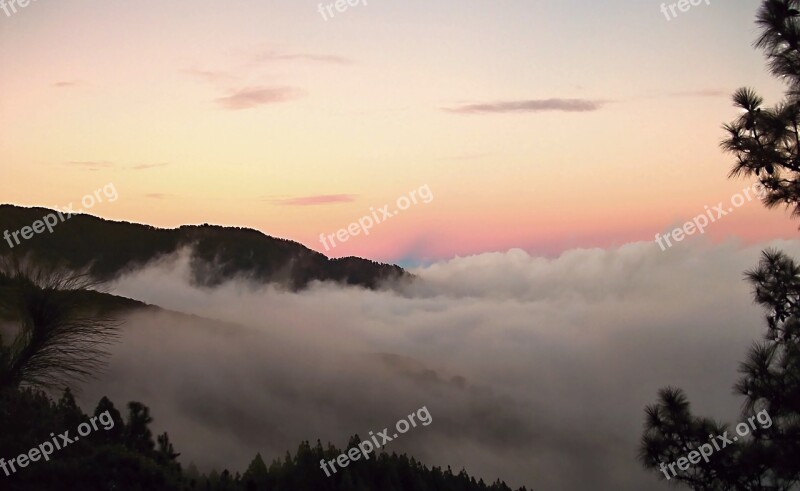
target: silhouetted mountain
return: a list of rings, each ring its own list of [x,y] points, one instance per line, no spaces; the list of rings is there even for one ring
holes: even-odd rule
[[[252,229],[207,225],[185,226],[175,229],[161,229],[147,225],[106,220],[89,215],[80,214],[58,223],[51,234],[47,229],[25,241],[18,233],[19,244],[12,238],[3,238],[0,247],[2,252],[30,253],[38,260],[61,263],[73,268],[86,268],[99,279],[110,280],[125,272],[163,256],[175,253],[184,248],[190,248],[193,281],[204,286],[213,286],[238,276],[265,283],[275,283],[294,290],[305,288],[314,280],[329,281],[375,289],[384,282],[411,277],[402,268],[354,257],[331,259],[298,243],[288,240],[271,237]],[[12,205],[0,205],[0,232],[12,234],[55,212],[45,208],[25,208]]]

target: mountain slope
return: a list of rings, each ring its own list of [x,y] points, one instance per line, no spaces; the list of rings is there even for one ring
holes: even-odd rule
[[[332,260],[294,241],[271,237],[252,229],[207,225],[185,226],[175,229],[160,229],[147,225],[106,220],[89,215],[80,214],[58,223],[50,234],[47,229],[27,240],[21,240],[19,245],[12,239],[3,238],[0,244],[0,254],[11,252],[23,254],[29,253],[41,260],[63,263],[72,268],[88,268],[93,275],[102,280],[110,280],[131,269],[163,256],[175,253],[188,246],[192,252],[192,274],[194,282],[206,286],[213,286],[240,275],[264,283],[274,283],[293,290],[305,288],[313,281],[329,281],[375,289],[385,282],[410,277],[402,268],[353,257]],[[44,208],[25,208],[12,205],[0,205],[0,233],[19,231],[55,211]]]

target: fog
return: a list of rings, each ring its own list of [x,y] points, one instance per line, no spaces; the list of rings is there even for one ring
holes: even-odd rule
[[[745,247],[733,242],[715,245],[693,240],[663,252],[653,243],[639,243],[606,250],[572,250],[556,258],[534,257],[520,250],[447,260],[416,271],[418,281],[402,290],[371,291],[320,283],[301,293],[286,292],[240,280],[212,289],[193,287],[188,280],[188,251],[125,276],[112,286],[112,292],[196,317],[167,312],[140,312],[125,319],[121,342],[113,347],[108,371],[82,389],[81,402],[87,409],[107,394],[122,411],[125,402],[136,399],[151,407],[155,431],[168,431],[184,464],[243,472],[257,451],[268,461],[295,450],[301,440],[332,442],[342,448],[350,435],[378,431],[426,405],[434,423],[413,429],[388,445],[386,451],[406,452],[427,464],[462,469],[487,482],[501,477],[508,485],[550,490],[614,489],[619,490],[669,489],[635,460],[646,405],[655,402],[658,390],[670,384],[686,389],[696,412],[737,423],[742,401],[731,394],[740,359],[764,331],[763,313],[754,305],[742,272],[757,265],[761,249],[770,245],[800,257],[800,241],[784,241]]]

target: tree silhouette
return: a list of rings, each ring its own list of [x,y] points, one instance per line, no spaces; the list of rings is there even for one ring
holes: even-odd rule
[[[130,402],[128,406],[129,410],[128,421],[125,431],[125,443],[127,447],[134,451],[148,455],[154,451],[155,445],[149,426],[153,421],[150,415],[149,408],[138,402]]]
[[[0,317],[11,321],[16,330],[10,343],[0,337],[0,389],[14,388],[21,385],[46,388],[61,387],[72,381],[89,378],[99,371],[107,355],[106,349],[118,335],[118,323],[113,319],[100,314],[88,301],[85,290],[97,288],[99,283],[86,274],[73,272],[61,268],[37,265],[25,260],[7,256],[0,258]]]
[[[756,268],[745,275],[752,286],[755,301],[765,309],[767,329],[765,339],[751,348],[747,358],[740,366],[741,378],[735,386],[736,392],[744,397],[743,419],[763,410],[769,417],[771,424],[753,427],[749,437],[715,452],[712,456],[670,474],[663,468],[706,444],[717,435],[723,435],[731,429],[710,419],[694,416],[684,392],[674,387],[660,390],[658,402],[646,409],[645,431],[640,446],[640,458],[645,467],[674,482],[699,490],[791,490],[800,486],[800,266],[780,251],[767,250]],[[763,108],[763,100],[753,89],[741,88],[733,96],[734,105],[743,111],[741,116],[724,127],[728,134],[721,146],[737,158],[729,177],[757,177],[765,188],[763,202],[768,207],[787,206],[795,217],[800,213],[800,62],[800,0],[765,0],[756,17],[761,31],[756,46],[765,50],[771,72],[788,84],[785,101],[771,108]]]
[[[123,420],[121,414],[107,397],[103,397],[99,402],[93,414],[97,416],[107,412],[115,423],[114,427],[101,433],[99,438],[108,443],[122,443],[125,429],[121,423]]]
[[[733,96],[734,105],[742,111],[740,117],[724,126],[728,136],[720,143],[724,149],[736,157],[736,162],[730,173],[731,177],[758,177],[766,190],[762,203],[770,208],[785,204],[795,216],[800,215],[800,131],[798,127],[800,120],[800,10],[800,0],[765,0],[757,15],[757,22],[762,32],[755,45],[764,50],[772,73],[784,81],[788,87],[786,99],[771,108],[763,107],[763,100],[752,88],[741,88]]]
[[[702,461],[670,478],[694,489],[709,490],[788,490],[800,484],[800,267],[790,258],[778,251],[766,250],[757,268],[745,274],[753,287],[755,301],[765,308],[768,328],[765,339],[751,348],[747,360],[740,365],[741,378],[735,387],[736,392],[745,397],[743,420],[762,410],[766,411],[771,421],[769,427],[754,427],[750,438],[716,452],[708,462]],[[710,435],[734,434],[731,428],[708,419],[693,416],[686,395],[678,389],[666,388],[659,393],[659,402],[646,409],[645,431],[640,448],[640,457],[645,467],[660,473],[664,472],[662,465],[672,463],[708,442]]]

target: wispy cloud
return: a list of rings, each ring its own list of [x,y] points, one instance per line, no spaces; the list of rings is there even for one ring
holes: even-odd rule
[[[79,80],[64,80],[51,83],[52,87],[59,88],[72,88],[80,86],[86,85],[86,82]]]
[[[552,98],[550,99],[541,99],[506,101],[502,101],[486,103],[469,104],[443,109],[448,112],[460,114],[518,113],[554,111],[563,112],[592,112],[600,109],[609,101],[582,99],[568,99]]]
[[[324,54],[302,53],[280,53],[273,51],[259,53],[254,59],[261,62],[276,61],[302,61],[337,64],[344,65],[354,63],[351,59],[336,55]]]
[[[228,70],[211,69],[193,67],[180,70],[185,74],[213,85],[224,94],[213,101],[228,110],[237,110],[248,109],[264,105],[278,103],[300,98],[306,95],[305,91],[297,87],[272,85],[274,81],[263,82],[265,85],[253,85],[242,87],[244,80],[249,80],[251,84],[259,84],[258,80],[265,80],[264,75],[259,73],[265,67],[274,62],[293,61],[339,65],[353,64],[352,60],[341,56],[330,54],[306,53],[288,53],[270,50],[246,54],[244,65]]]
[[[115,167],[114,163],[106,161],[72,161],[68,162],[65,162],[64,165],[77,168],[81,170],[90,171],[97,171],[103,169],[109,169]]]
[[[441,158],[440,160],[449,161],[459,161],[472,160],[484,158],[492,154],[489,153],[463,153],[465,154],[460,154]]]
[[[187,69],[183,69],[182,72],[193,77],[215,85],[219,85],[233,82],[238,78],[229,72],[222,70],[215,70],[192,68]]]
[[[108,161],[94,161],[88,160],[86,161],[74,161],[64,162],[62,165],[84,171],[114,170],[125,171],[138,171],[147,170],[164,167],[171,165],[167,162],[153,163],[129,165],[116,163]]]
[[[704,89],[704,90],[673,92],[668,93],[668,96],[673,97],[726,97],[730,95],[730,91],[725,90],[721,89]]]
[[[164,199],[168,197],[171,197],[173,195],[162,193],[147,193],[149,194],[145,194],[145,197],[152,199],[160,199],[158,200]]]
[[[280,198],[278,199],[272,198],[268,200],[276,205],[285,206],[309,206],[350,202],[354,201],[357,195],[347,194],[338,194],[334,195],[316,195],[300,197],[286,198]]]
[[[155,163],[151,164],[141,164],[135,165],[130,168],[133,170],[146,170],[156,168],[164,167],[169,165],[169,163]]]
[[[253,108],[259,106],[284,102],[302,97],[306,93],[299,89],[291,87],[252,87],[236,90],[227,96],[214,100],[225,109],[230,110],[239,110]]]

